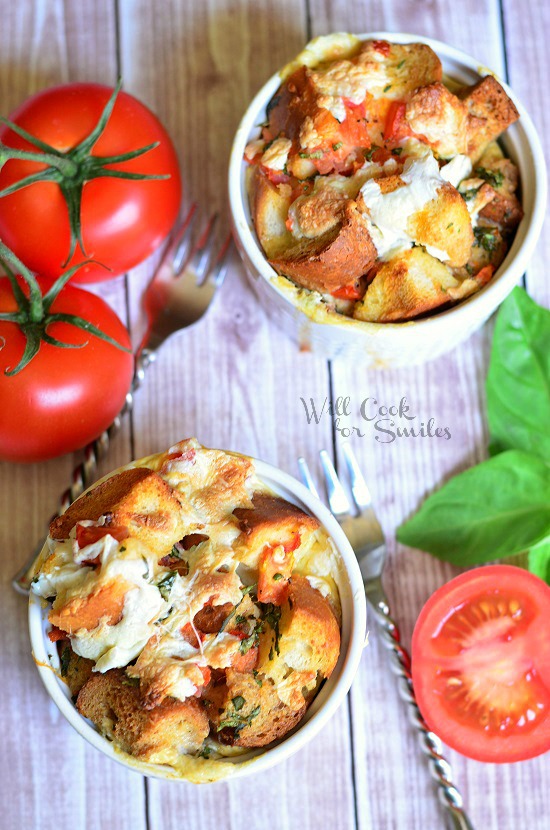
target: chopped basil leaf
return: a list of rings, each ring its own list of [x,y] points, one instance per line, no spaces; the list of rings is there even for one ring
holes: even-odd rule
[[[276,581],[283,579],[283,575],[280,573],[275,573],[273,576],[273,580]]]
[[[343,142],[341,141],[332,145],[333,150],[336,151],[340,150],[343,145]]]
[[[481,227],[474,228],[474,234],[477,244],[491,254],[496,248],[498,243],[494,232],[492,229]]]
[[[486,181],[495,188],[498,188],[502,186],[504,180],[504,176],[502,172],[497,170],[493,170],[481,167],[475,168],[475,174]]]
[[[171,571],[163,577],[157,585],[158,588],[164,600],[168,601],[170,593],[174,582],[177,575],[177,571]]]
[[[279,654],[279,637],[280,639],[279,623],[281,615],[281,608],[271,603],[262,604],[263,614],[263,618],[271,627],[274,633],[274,640],[269,655],[269,659],[273,659],[274,653]]]
[[[234,707],[236,711],[240,711],[243,707],[245,703],[245,698],[239,695],[231,699]]]
[[[60,661],[61,674],[63,678],[67,675],[70,661],[71,657],[71,647],[67,644],[63,649],[61,654]]]
[[[398,63],[396,68],[399,70],[400,69],[403,67],[406,61],[406,59],[403,59]]]
[[[386,92],[390,90],[392,86],[392,84],[389,84],[384,87],[383,92]]]
[[[259,674],[257,670],[255,668],[253,671],[253,675],[256,682],[259,686],[260,687],[262,687],[263,683],[262,679],[258,676]]]

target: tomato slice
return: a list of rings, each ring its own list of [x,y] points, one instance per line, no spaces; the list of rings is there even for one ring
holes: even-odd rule
[[[95,543],[105,536],[110,535],[120,543],[129,536],[129,532],[127,527],[119,525],[87,526],[77,525],[76,532],[76,540],[80,549]]]
[[[550,587],[533,574],[514,566],[494,565],[470,571],[452,580],[434,593],[422,610],[414,630],[412,645],[412,676],[419,709],[430,729],[452,748],[475,760],[499,763],[523,760],[537,756],[550,749]]]

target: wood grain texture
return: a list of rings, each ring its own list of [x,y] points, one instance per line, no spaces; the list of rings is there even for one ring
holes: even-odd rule
[[[10,519],[2,523],[3,658],[0,664],[4,750],[0,767],[6,829],[55,830],[115,828],[122,830],[238,830],[311,830],[326,826],[340,830],[440,830],[443,821],[430,777],[401,705],[385,653],[373,630],[350,698],[320,735],[288,762],[255,778],[207,787],[149,781],[109,761],[75,735],[46,696],[29,655],[25,603],[10,591],[9,578],[43,530],[77,456],[24,467],[0,463],[0,514]],[[74,0],[31,0],[4,5],[0,35],[0,93],[3,112],[8,112],[34,90],[59,82],[80,79],[112,83],[121,70],[126,89],[150,105],[169,129],[180,155],[187,203],[197,199],[206,212],[221,211],[220,238],[227,229],[226,170],[233,133],[252,95],[275,70],[295,54],[311,34],[382,29],[434,36],[465,50],[503,75],[505,67],[500,7],[496,0],[429,0],[280,0],[161,0],[101,0],[76,4]],[[102,465],[102,472],[195,433],[203,443],[248,452],[295,474],[297,455],[306,455],[318,477],[317,450],[332,447],[333,427],[330,417],[308,425],[301,398],[322,403],[331,389],[328,365],[310,355],[299,353],[266,319],[235,255],[224,286],[204,321],[165,344],[136,399],[136,409]],[[390,544],[386,586],[407,644],[421,604],[454,570],[425,554],[396,547],[394,529],[439,482],[485,457],[484,386],[491,332],[490,323],[451,354],[420,368],[380,373],[337,364],[332,367],[332,394],[351,397],[353,416],[340,425],[357,425],[365,435],[353,439]],[[476,827],[486,830],[546,830],[550,808],[550,762],[548,756],[528,763],[497,767],[478,764],[451,754],[456,777]],[[541,102],[546,94],[548,5],[538,0],[527,7],[512,0],[503,0],[509,79],[545,136],[549,119]],[[435,426],[449,427],[452,439],[402,438],[386,444],[387,435],[361,419],[358,405],[369,396],[382,405],[397,404],[405,396],[418,425],[434,418]],[[114,281],[97,289],[130,325],[136,343],[143,320],[139,299],[156,263],[154,256],[127,278]],[[537,299],[549,301],[543,264],[549,243],[539,245],[528,275],[528,287]]]
[[[140,776],[129,774],[83,742],[62,717],[47,696],[32,661],[27,630],[27,603],[11,591],[10,578],[46,531],[49,518],[58,506],[58,498],[70,482],[70,473],[79,454],[40,464],[22,465],[0,463],[0,512],[2,516],[0,573],[3,598],[0,615],[4,643],[0,671],[3,750],[0,762],[1,793],[10,810],[3,812],[2,827],[57,830],[86,826],[92,830],[113,826],[126,830],[145,828],[144,789]],[[33,92],[50,85],[79,79],[113,83],[117,75],[114,9],[112,2],[77,4],[56,2],[31,2],[3,5],[0,33],[0,85],[1,111],[6,114]],[[126,320],[124,280],[118,280],[100,291]],[[126,462],[130,456],[128,423],[115,443],[108,463],[109,467]]]
[[[550,157],[550,116],[547,104],[548,96],[549,57],[548,52],[548,34],[550,30],[550,5],[542,0],[537,0],[524,6],[513,0],[503,0],[503,20],[506,37],[506,49],[509,83],[520,98],[532,119],[542,143],[545,160]],[[544,227],[527,272],[526,283],[530,294],[541,304],[550,307],[550,286],[547,274],[550,257],[550,219],[547,209]]]
[[[339,364],[333,366],[334,396],[351,396],[352,417],[341,421],[341,426],[358,426],[365,435],[352,441],[365,470],[389,544],[389,560],[384,582],[405,643],[409,643],[416,617],[427,597],[458,571],[426,554],[395,545],[394,529],[415,510],[424,496],[453,474],[480,461],[486,455],[487,430],[484,418],[484,379],[486,373],[492,327],[490,323],[452,353],[424,366],[400,371],[370,372]],[[397,688],[388,666],[388,658],[372,631],[371,646],[365,653],[358,678],[352,688],[352,717],[355,751],[359,828],[421,827],[435,830],[443,825],[426,762],[422,758],[414,731],[407,726],[404,707],[398,700]],[[313,35],[333,30],[360,31],[406,31],[443,40],[466,51],[503,76],[505,69],[499,5],[495,2],[387,2],[369,5],[359,2],[310,2]],[[512,830],[526,820],[542,830],[547,819],[542,804],[547,795],[542,781],[550,775],[548,757],[513,767],[483,766],[449,752],[458,785],[476,827]],[[449,427],[451,439],[412,437],[391,439],[389,419],[365,423],[358,410],[364,398],[375,398],[381,406],[397,405],[405,396],[416,419],[408,424],[417,428],[434,418],[433,427]],[[535,796],[521,788],[527,776],[532,777]],[[394,426],[408,426],[405,418],[397,419]],[[369,415],[377,409],[371,399],[368,408]]]
[[[259,457],[295,474],[297,454],[313,455],[319,441],[330,447],[332,426],[327,422],[320,435],[307,426],[300,399],[328,395],[327,364],[307,354],[300,354],[270,326],[245,279],[235,257],[225,283],[206,319],[164,345],[137,400],[134,421],[134,445],[137,456],[159,450],[184,437],[195,434],[207,445],[227,447]],[[226,171],[233,134],[253,92],[306,41],[304,7],[299,2],[279,4],[263,1],[256,3],[185,4],[166,1],[162,17],[147,2],[123,3],[120,16],[121,60],[127,88],[152,105],[167,124],[180,153],[187,201],[196,200],[208,210],[226,210]],[[281,827],[317,828],[317,795],[308,806],[300,794],[318,792],[327,821],[336,828],[347,828],[353,824],[354,805],[350,767],[350,737],[347,707],[343,706],[316,741],[283,766],[277,767],[253,781],[221,783],[213,790],[150,781],[148,788],[151,830],[175,824],[184,800],[189,827],[215,827],[226,814],[227,826],[262,828],[268,816]],[[130,293],[134,327],[140,327],[139,299],[150,270],[145,266],[130,277]],[[250,788],[262,794],[262,811],[251,812]],[[155,70],[133,58],[137,54],[156,54]]]

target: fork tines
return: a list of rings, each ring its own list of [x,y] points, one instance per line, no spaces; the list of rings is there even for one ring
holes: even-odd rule
[[[337,519],[341,519],[351,514],[351,506],[347,495],[337,474],[333,464],[326,450],[321,450],[319,454],[324,477],[328,501],[330,509]],[[369,489],[361,472],[356,458],[350,445],[345,443],[341,446],[346,464],[353,501],[356,508],[360,512],[371,507],[372,503]],[[319,499],[319,495],[307,464],[304,458],[300,456],[298,463],[301,476],[306,487]]]

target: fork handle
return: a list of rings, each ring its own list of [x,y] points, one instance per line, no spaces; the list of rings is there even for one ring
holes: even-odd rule
[[[64,513],[71,504],[96,480],[99,462],[106,456],[112,440],[119,433],[122,423],[122,418],[133,410],[135,393],[142,385],[146,370],[156,357],[156,353],[150,349],[142,349],[136,357],[134,376],[123,407],[110,426],[105,429],[98,438],[86,445],[84,449],[84,460],[75,467],[72,473],[70,486],[62,493],[59,504],[59,509],[50,521]],[[41,540],[21,569],[12,577],[12,586],[19,593],[28,596],[33,575],[35,563],[43,546],[43,540]]]
[[[441,741],[428,727],[422,716],[418,707],[412,681],[410,656],[402,644],[398,628],[390,613],[389,606],[385,597],[376,601],[370,600],[384,644],[390,652],[391,668],[398,677],[400,697],[408,704],[409,719],[419,734],[421,748],[427,758],[432,776],[437,781],[439,798],[447,812],[449,830],[473,830],[473,826],[464,810],[462,797],[452,780],[453,775],[451,765],[443,756],[443,747]]]

